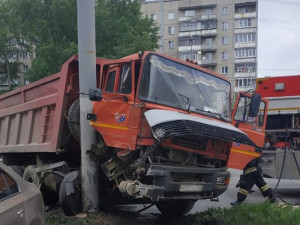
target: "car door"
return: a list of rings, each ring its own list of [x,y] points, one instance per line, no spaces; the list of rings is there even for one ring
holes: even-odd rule
[[[241,93],[237,99],[236,105],[233,111],[232,122],[234,125],[247,134],[250,139],[256,144],[256,147],[234,142],[232,146],[230,155],[228,163],[228,168],[242,169],[250,160],[260,156],[264,144],[265,134],[266,121],[268,105],[268,100],[264,99],[260,99],[258,115],[254,116],[249,115],[249,109],[251,105],[252,95],[243,93]]]
[[[26,211],[24,200],[19,188],[19,187],[16,181],[10,176],[0,167],[0,220],[1,225],[27,225],[26,213],[25,209]]]

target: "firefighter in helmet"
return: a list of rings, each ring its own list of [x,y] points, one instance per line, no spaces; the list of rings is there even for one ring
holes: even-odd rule
[[[259,157],[252,160],[244,167],[242,176],[241,174],[240,176],[240,180],[237,185],[236,187],[240,187],[240,188],[237,194],[237,199],[236,201],[231,203],[231,205],[236,206],[242,203],[246,198],[248,194],[252,192],[251,188],[255,185],[259,188],[261,192],[264,197],[269,197],[269,199],[271,203],[275,203],[276,202],[272,188],[267,184],[263,178],[263,174],[261,166],[261,158]]]

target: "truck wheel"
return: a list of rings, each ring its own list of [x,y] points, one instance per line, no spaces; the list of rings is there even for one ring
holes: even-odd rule
[[[170,201],[160,202],[156,203],[156,206],[161,213],[165,216],[170,216],[175,217],[182,216],[190,212],[193,207],[195,203],[195,201],[187,200],[178,200],[176,201]]]
[[[40,187],[40,183],[39,178],[36,172],[35,171],[35,166],[31,165],[30,165],[26,167],[23,175],[23,179],[26,180],[26,181],[34,184],[38,187]]]
[[[23,177],[24,171],[21,166],[16,165],[12,165],[8,167],[10,168],[21,177]]]
[[[75,171],[68,173],[63,180],[60,187],[59,194],[59,200],[61,207],[66,215],[69,216],[73,216],[77,214],[81,211],[82,206],[81,195],[81,190],[80,188],[81,186],[80,171]]]
[[[72,103],[72,104],[69,109],[67,117],[68,121],[68,126],[71,133],[76,140],[80,141],[80,105],[79,98]]]

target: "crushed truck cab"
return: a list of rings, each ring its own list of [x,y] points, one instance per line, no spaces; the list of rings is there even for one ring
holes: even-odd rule
[[[231,116],[230,84],[224,77],[200,67],[192,63],[186,62],[167,56],[151,52],[144,52],[118,60],[103,61],[101,64],[100,81],[98,88],[89,92],[96,93],[99,100],[95,101],[95,93],[89,98],[93,100],[93,111],[90,123],[99,134],[99,148],[93,148],[93,155],[98,157],[97,161],[103,162],[101,166],[102,170],[110,182],[114,182],[122,199],[147,201],[156,204],[159,210],[167,214],[173,212],[178,205],[188,202],[187,206],[179,213],[185,213],[187,208],[198,199],[211,199],[217,197],[225,191],[229,182],[230,174],[226,169],[232,142],[237,142],[255,146],[245,133],[231,124],[230,120]],[[111,153],[107,160],[107,151]]]
[[[234,126],[231,120],[231,87],[227,78],[189,62],[153,52],[142,52],[120,59],[112,60],[96,58],[96,75],[97,85],[87,93],[79,93],[78,64],[78,57],[74,56],[64,63],[60,72],[0,96],[0,153],[4,163],[20,170],[25,167],[23,178],[41,188],[46,204],[55,204],[58,198],[65,213],[71,215],[79,213],[81,201],[80,172],[73,169],[80,167],[81,152],[80,145],[80,119],[79,94],[89,95],[94,109],[86,116],[97,135],[97,143],[91,143],[90,150],[85,150],[91,160],[98,164],[100,172],[99,183],[100,208],[111,204],[131,203],[155,204],[162,213],[168,215],[183,215],[191,210],[196,200],[203,199],[212,199],[223,193],[227,188],[231,174],[227,170],[232,143],[242,143],[248,146],[257,146],[242,130]],[[251,98],[251,103],[247,104],[250,108],[257,107],[257,100]],[[245,108],[241,114],[249,114],[249,109]],[[245,121],[238,121],[240,128]]]

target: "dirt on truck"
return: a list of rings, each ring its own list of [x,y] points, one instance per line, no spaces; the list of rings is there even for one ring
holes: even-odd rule
[[[146,203],[155,204],[164,215],[183,215],[190,211],[197,200],[215,198],[225,191],[229,182],[230,174],[227,170],[229,155],[233,142],[256,146],[246,133],[234,126],[231,118],[235,118],[231,112],[231,87],[227,78],[189,62],[153,52],[141,52],[121,59],[113,60],[96,58],[96,69],[97,87],[89,90],[89,97],[93,104],[93,111],[88,114],[87,118],[97,134],[97,143],[91,143],[91,148],[87,152],[92,160],[101,167],[99,193],[101,206],[126,203]],[[24,179],[41,187],[46,205],[59,201],[66,214],[71,215],[79,211],[81,202],[80,171],[80,123],[78,57],[73,55],[62,67],[60,72],[0,96],[0,152],[4,163],[15,169]],[[261,98],[255,94],[246,94],[241,98],[248,101],[235,104],[243,107],[238,123],[240,127],[249,116],[257,117]]]

